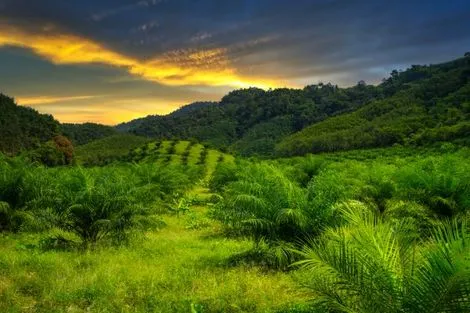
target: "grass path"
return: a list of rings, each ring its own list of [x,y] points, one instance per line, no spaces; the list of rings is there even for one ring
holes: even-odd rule
[[[135,241],[128,247],[118,248],[104,247],[86,253],[53,251],[43,252],[36,247],[39,238],[33,235],[1,235],[0,243],[0,312],[192,312],[276,312],[295,303],[303,302],[304,298],[288,273],[266,272],[259,268],[246,265],[231,266],[228,261],[232,255],[248,250],[252,246],[248,241],[229,239],[218,235],[218,226],[205,217],[205,209],[195,207],[182,216],[166,215],[163,218],[167,226],[161,230],[146,233],[144,238]]]

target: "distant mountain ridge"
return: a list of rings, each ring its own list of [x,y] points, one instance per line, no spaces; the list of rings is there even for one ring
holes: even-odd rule
[[[132,121],[121,123],[115,126],[115,129],[121,132],[128,132],[133,129],[137,128],[143,123],[148,120],[153,119],[157,120],[164,117],[181,117],[189,114],[201,109],[205,108],[209,106],[214,106],[218,104],[217,102],[196,102],[189,104],[185,105],[170,113],[166,115],[150,115],[146,117],[132,120]]]

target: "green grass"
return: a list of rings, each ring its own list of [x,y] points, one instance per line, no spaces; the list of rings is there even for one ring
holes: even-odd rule
[[[190,142],[188,141],[179,141],[175,146],[175,153],[179,155],[183,154],[186,149],[190,144]]]
[[[169,163],[172,164],[176,164],[174,165],[181,164],[182,164],[182,159],[181,155],[179,155],[173,154],[175,155],[171,155],[171,158]]]
[[[198,161],[201,153],[204,148],[203,146],[199,144],[195,144],[191,149],[188,158],[188,164],[196,164]]]
[[[209,150],[206,160],[207,172],[207,177],[210,177],[212,173],[215,169],[217,165],[219,157],[221,154],[221,153],[215,150]]]
[[[169,149],[171,145],[171,141],[162,141],[159,149],[157,152],[159,154],[167,154]]]
[[[188,229],[198,220],[204,219],[204,214],[199,208],[181,216],[165,216],[164,220],[169,225],[160,232],[149,232],[128,247],[114,248],[100,248],[86,253],[78,252],[60,252],[56,251],[42,252],[35,247],[38,240],[37,235],[4,235],[0,237],[0,312],[191,312],[191,306],[198,312],[272,312],[305,300],[289,274],[278,272],[265,272],[258,268],[247,265],[231,266],[227,262],[232,255],[249,250],[252,243],[242,240],[228,239],[217,235],[217,226],[212,223],[203,229],[196,230]]]

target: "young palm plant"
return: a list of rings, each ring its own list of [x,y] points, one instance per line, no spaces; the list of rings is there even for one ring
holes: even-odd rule
[[[311,243],[301,251],[303,260],[297,263],[304,269],[303,283],[313,294],[315,306],[330,312],[380,312],[384,313],[453,312],[457,313],[470,312],[470,262],[468,258],[470,251],[468,228],[465,224],[444,225],[438,228],[430,239],[425,242],[419,240],[417,231],[403,219],[401,222],[384,220],[360,202],[351,202],[343,207],[343,213],[347,222],[344,226],[326,231],[322,238]]]
[[[222,200],[215,206],[213,216],[222,222],[228,230],[238,235],[249,237],[255,242],[254,250],[257,259],[261,258],[260,255],[265,255],[271,264],[282,267],[292,261],[292,248],[306,238],[318,234],[323,226],[325,214],[320,213],[321,208],[309,205],[307,192],[288,178],[278,167],[265,163],[254,165],[248,165],[240,169],[235,180],[228,183],[223,190]]]
[[[0,154],[0,231],[18,231],[24,223],[32,220],[32,216],[22,209],[24,202],[22,195],[23,191],[23,184],[25,176],[29,167],[26,163],[18,159],[9,159],[3,158]]]
[[[110,236],[113,240],[120,241],[126,239],[126,232],[132,225],[133,217],[139,213],[135,196],[135,189],[126,177],[116,170],[91,174],[83,169],[79,169],[74,173],[69,174],[68,188],[64,190],[65,196],[69,205],[67,209],[67,222],[63,227],[68,230],[75,233],[81,238],[85,246],[92,244],[105,237]]]
[[[433,212],[442,217],[450,218],[465,214],[470,206],[470,167],[468,162],[462,162],[461,158],[450,156],[436,158],[428,158],[420,162],[406,166],[397,173],[397,180],[400,186],[399,196],[407,200],[415,201],[423,204],[430,208]]]

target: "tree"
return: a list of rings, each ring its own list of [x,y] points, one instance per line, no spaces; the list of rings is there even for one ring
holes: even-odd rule
[[[68,165],[72,164],[74,155],[74,148],[70,140],[64,136],[59,135],[59,136],[54,137],[53,140],[58,150],[63,153],[64,159],[65,164]]]
[[[37,149],[36,149],[29,154],[32,161],[35,161],[51,167],[57,166],[68,165],[72,164],[73,160],[74,153],[74,149],[72,144],[66,137],[62,136],[55,136],[52,140],[47,142],[43,144]]]

